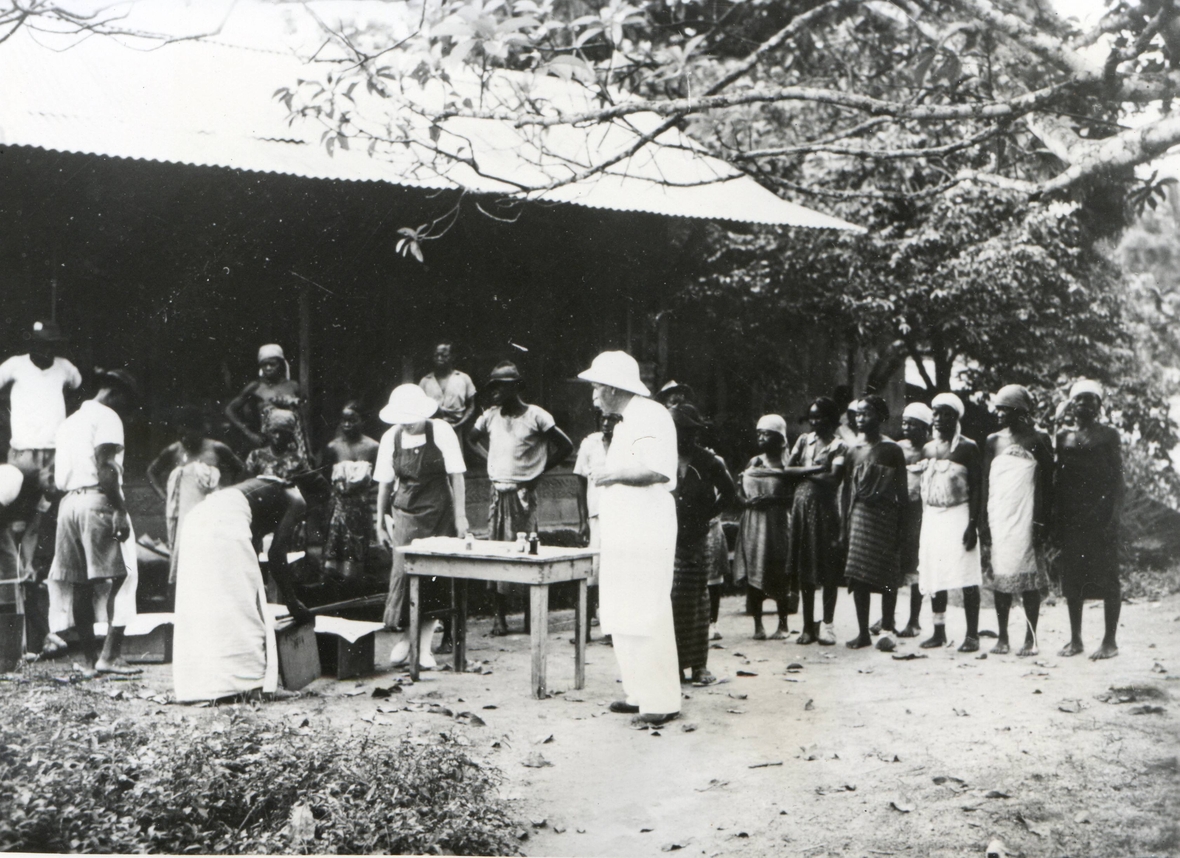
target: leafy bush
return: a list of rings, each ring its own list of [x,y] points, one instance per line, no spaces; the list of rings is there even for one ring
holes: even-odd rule
[[[77,688],[25,682],[0,688],[0,850],[67,852],[268,853],[364,853],[517,854],[513,821],[495,794],[496,774],[468,757],[446,737],[437,744],[392,743],[385,737],[341,735],[337,729],[286,726],[249,709],[199,710],[184,718],[128,718],[127,708],[141,709],[139,701],[126,701],[120,710],[107,697]]]

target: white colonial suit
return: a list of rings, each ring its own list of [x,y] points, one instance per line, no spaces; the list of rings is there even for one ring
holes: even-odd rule
[[[671,599],[677,524],[673,491],[676,487],[678,458],[675,426],[666,408],[649,399],[635,395],[624,408],[607,455],[606,470],[611,471],[636,465],[666,476],[667,482],[641,487],[616,484],[606,486],[600,497],[599,514],[601,533],[599,616],[603,632],[611,634],[628,704],[637,705],[642,713],[670,714],[680,711],[680,680]]]

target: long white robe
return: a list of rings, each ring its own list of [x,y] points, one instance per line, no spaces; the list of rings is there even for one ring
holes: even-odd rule
[[[267,606],[264,581],[252,541],[250,506],[244,494],[232,488],[212,493],[189,512],[179,537],[179,552],[174,619],[173,676],[177,701],[211,700],[254,690],[273,691],[277,688],[278,664],[273,618]]]

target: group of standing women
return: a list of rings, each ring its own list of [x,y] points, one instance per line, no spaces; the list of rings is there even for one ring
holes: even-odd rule
[[[747,584],[748,611],[754,618],[754,638],[766,639],[761,606],[767,596],[778,604],[778,626],[769,638],[785,638],[796,598],[802,601],[803,625],[797,644],[835,644],[833,621],[839,586],[848,585],[855,601],[858,629],[848,648],[873,646],[889,652],[897,646],[892,637],[918,637],[922,596],[931,596],[934,630],[922,648],[946,646],[945,616],[949,590],[961,590],[967,629],[959,651],[978,651],[981,585],[994,591],[999,638],[992,653],[1009,653],[1008,618],[1014,599],[1021,597],[1027,634],[1018,656],[1038,654],[1036,633],[1041,597],[1049,585],[1047,556],[1054,553],[1069,611],[1072,638],[1060,655],[1081,653],[1082,600],[1101,597],[1106,603],[1106,632],[1094,659],[1117,655],[1116,633],[1121,597],[1118,568],[1118,514],[1123,487],[1119,432],[1098,422],[1103,391],[1096,382],[1083,380],[1072,387],[1068,412],[1076,423],[1061,430],[1055,442],[1034,427],[1035,401],[1025,388],[1010,384],[996,393],[992,401],[1000,427],[981,448],[961,433],[965,404],[953,393],[938,394],[930,405],[912,403],[903,411],[903,439],[898,444],[880,432],[890,413],[884,399],[871,394],[848,407],[852,440],[841,439],[839,408],[826,396],[813,401],[807,415],[812,431],[801,436],[787,454],[787,424],[779,415],[765,415],[757,424],[758,451],[739,476],[741,519],[734,558],[734,579]],[[898,631],[894,619],[898,594],[909,585],[909,621]],[[869,626],[871,593],[882,594],[882,619]],[[822,619],[816,618],[816,591],[822,592]]]

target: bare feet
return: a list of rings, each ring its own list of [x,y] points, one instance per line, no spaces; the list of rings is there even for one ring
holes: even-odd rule
[[[786,638],[790,632],[789,628],[784,624],[780,624],[776,629],[769,637],[770,640],[782,640]]]
[[[494,637],[507,636],[509,633],[505,619],[497,617],[494,621],[490,634]]]
[[[694,687],[703,687],[717,683],[717,678],[708,670],[704,668],[700,668],[692,670],[692,677],[691,681]]]
[[[72,670],[80,673],[83,679],[94,679],[97,675],[97,670],[93,667],[80,663],[76,662],[71,665]]]
[[[1089,656],[1091,660],[1102,660],[1112,658],[1118,656],[1119,652],[1117,646],[1112,642],[1108,642],[1104,641],[1098,650]]]
[[[132,676],[142,674],[142,668],[136,667],[129,664],[122,659],[118,659],[108,662],[100,658],[96,663],[95,668],[96,672],[100,674],[110,674]]]
[[[1026,640],[1022,648],[1017,653],[1017,657],[1027,657],[1039,655],[1039,649],[1034,641]]]
[[[1008,640],[1004,639],[1000,639],[991,650],[991,654],[1000,655],[1005,655],[1010,653],[1010,645]]]
[[[1058,654],[1059,657],[1069,657],[1084,653],[1084,645],[1079,641],[1071,640]]]
[[[917,637],[921,630],[920,624],[910,621],[902,631],[898,633],[898,637],[903,638],[910,638]]]
[[[755,631],[752,637],[753,640],[766,640],[767,636],[764,629],[760,627],[756,627]]]
[[[866,633],[846,642],[846,647],[850,649],[858,649],[872,646],[873,644],[871,637],[868,633]]]
[[[958,652],[967,653],[977,652],[980,648],[978,636],[966,636],[962,644],[958,648]]]
[[[811,628],[805,627],[803,632],[796,638],[796,643],[800,645],[809,645],[815,643],[818,638]]]
[[[932,637],[920,643],[919,648],[926,649],[938,648],[946,645],[947,641],[943,626],[936,626],[935,631]]]

